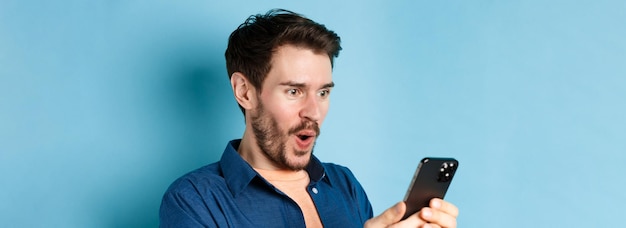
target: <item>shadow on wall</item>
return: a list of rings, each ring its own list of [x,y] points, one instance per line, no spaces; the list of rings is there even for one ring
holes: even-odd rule
[[[156,55],[147,66],[153,66],[142,78],[148,83],[145,102],[149,102],[147,114],[151,128],[147,139],[142,142],[150,145],[142,148],[148,150],[141,153],[146,158],[138,158],[141,164],[127,169],[127,176],[120,177],[120,181],[112,182],[118,185],[94,206],[104,210],[100,216],[106,220],[101,224],[105,227],[158,227],[158,211],[163,193],[174,180],[185,173],[218,160],[228,140],[239,135],[241,130],[231,125],[244,122],[232,96],[224,62],[222,48],[210,47],[211,41],[198,41],[172,45],[174,50],[158,50]],[[185,47],[176,47],[181,44]]]

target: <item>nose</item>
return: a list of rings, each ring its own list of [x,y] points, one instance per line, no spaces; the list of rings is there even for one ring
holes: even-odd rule
[[[322,113],[320,101],[317,97],[318,96],[310,95],[306,97],[301,107],[300,116],[302,118],[306,118],[319,124],[319,121],[322,117]]]

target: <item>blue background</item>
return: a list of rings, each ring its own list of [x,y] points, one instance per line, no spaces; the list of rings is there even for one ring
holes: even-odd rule
[[[419,160],[425,156],[455,156],[462,164],[446,198],[461,208],[460,227],[617,227],[626,210],[626,181],[624,167],[626,160],[626,1],[538,1],[341,1],[292,2],[282,1],[247,2],[237,1],[23,1],[1,0],[0,9],[0,225],[6,227],[157,227],[160,199],[167,186],[180,175],[218,159],[228,140],[242,136],[243,120],[229,88],[223,57],[228,35],[250,15],[280,7],[297,11],[335,30],[342,38],[344,49],[336,63],[331,107],[315,151],[320,158],[350,167],[366,189],[377,214],[402,199]]]

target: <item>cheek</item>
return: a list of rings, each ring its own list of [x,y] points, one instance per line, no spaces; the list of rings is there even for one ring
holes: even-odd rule
[[[278,106],[274,109],[272,110],[272,114],[278,123],[281,128],[285,129],[294,124],[294,123],[299,121],[298,113],[294,108],[287,105],[281,105],[283,106]]]
[[[327,102],[320,104],[320,111],[321,117],[319,121],[319,124],[321,128],[321,126],[323,122],[324,121],[329,109],[329,103]]]
[[[298,111],[295,107],[295,105],[289,102],[285,101],[280,101],[280,99],[273,99],[265,99],[263,102],[264,109],[266,113],[268,113],[271,117],[275,119],[279,126],[283,129],[287,129],[292,123],[292,122],[297,121],[298,117]]]

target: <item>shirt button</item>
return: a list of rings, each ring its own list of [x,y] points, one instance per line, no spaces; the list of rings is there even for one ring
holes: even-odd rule
[[[318,189],[314,187],[313,186],[312,191],[315,195],[316,194],[318,193]]]

